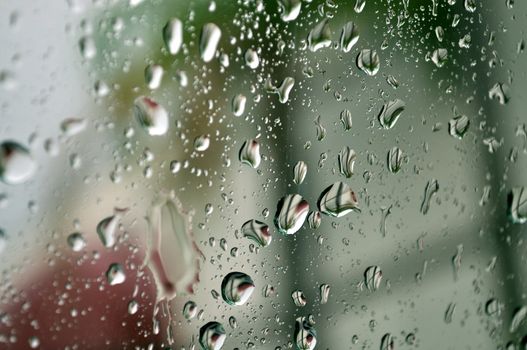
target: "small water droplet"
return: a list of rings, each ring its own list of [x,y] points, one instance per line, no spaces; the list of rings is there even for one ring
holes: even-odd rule
[[[346,146],[338,153],[338,158],[339,172],[347,178],[350,178],[354,173],[354,165],[356,158],[356,152],[347,146]]]
[[[308,222],[310,228],[315,229],[316,229],[320,226],[322,218],[321,213],[318,211],[311,211],[308,216],[307,218]]]
[[[501,83],[496,83],[489,91],[489,98],[498,100],[499,103],[503,105],[508,103],[509,99],[510,99],[509,94],[509,88],[507,84]]]
[[[449,305],[448,305],[444,315],[444,322],[448,324],[452,322],[454,313],[456,308],[456,304],[454,303],[449,303]]]
[[[187,301],[184,305],[183,310],[183,314],[186,319],[189,320],[193,319],[197,314],[198,310],[197,305],[194,301]]]
[[[86,244],[86,242],[82,234],[78,232],[77,232],[70,234],[67,238],[67,242],[70,247],[73,251],[78,252],[85,248]]]
[[[522,306],[518,308],[514,312],[509,329],[510,333],[513,333],[517,331],[525,319],[527,315],[527,306]]]
[[[203,350],[220,350],[223,346],[226,339],[226,333],[223,325],[218,322],[213,321],[206,324],[200,328],[199,335],[199,342]]]
[[[444,48],[438,48],[432,52],[431,60],[436,66],[440,68],[443,67],[448,58],[448,50]]]
[[[244,112],[247,99],[243,94],[238,94],[233,97],[232,104],[232,110],[234,115],[238,117],[242,115],[243,115]]]
[[[194,149],[199,152],[203,152],[207,150],[209,148],[210,144],[210,136],[208,135],[201,135],[197,137],[196,137],[194,141]]]
[[[301,290],[296,290],[292,292],[291,296],[293,300],[295,305],[298,307],[303,307],[307,304],[307,300],[304,294]]]
[[[365,270],[364,275],[364,281],[365,285],[371,293],[377,290],[378,290],[382,280],[382,272],[379,266],[370,266]]]
[[[350,130],[352,126],[352,117],[351,113],[348,109],[344,109],[340,114],[340,120],[342,123],[345,131]]]
[[[252,69],[256,69],[259,65],[260,60],[259,59],[258,54],[255,49],[254,51],[252,48],[248,48],[250,49],[247,49],[244,56],[246,65],[250,68]]]
[[[240,149],[239,154],[239,159],[242,164],[246,164],[256,169],[260,165],[261,159],[260,150],[260,146],[258,142],[254,139],[250,139],[245,141]]]
[[[523,224],[527,222],[527,190],[523,187],[518,187],[511,190],[508,195],[508,213],[511,221],[516,224]]]
[[[135,300],[130,300],[128,304],[128,312],[130,315],[134,315],[138,311],[139,307],[139,305],[137,301]]]
[[[394,340],[393,336],[389,333],[385,333],[381,339],[381,341],[380,350],[393,350],[395,349]]]
[[[166,47],[170,54],[175,55],[178,53],[183,43],[183,25],[181,21],[177,18],[173,18],[167,22],[163,29],[163,39]]]
[[[106,277],[109,284],[112,286],[124,283],[126,278],[126,276],[123,269],[121,265],[117,263],[111,263],[106,273]]]
[[[134,114],[139,123],[149,135],[156,136],[164,135],[167,131],[169,126],[169,122],[168,113],[165,108],[150,98],[143,96],[139,96],[134,102]]]
[[[320,303],[322,304],[326,304],[328,301],[330,290],[330,286],[327,284],[321,284],[319,288],[320,294]]]
[[[7,184],[20,184],[29,180],[33,175],[37,167],[36,163],[28,150],[23,146],[13,141],[4,141],[0,146],[0,179]]]
[[[145,69],[144,76],[145,74],[145,81],[149,89],[154,90],[158,88],[161,84],[162,79],[164,72],[163,67],[159,65],[155,64],[149,64]]]

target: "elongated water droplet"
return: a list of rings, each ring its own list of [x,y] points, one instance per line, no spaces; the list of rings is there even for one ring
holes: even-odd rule
[[[523,306],[517,309],[516,309],[513,315],[509,329],[510,333],[513,333],[517,331],[525,319],[527,315],[527,306]]]
[[[295,80],[291,77],[287,77],[281,82],[280,86],[276,89],[276,93],[278,93],[279,97],[279,102],[284,104],[285,103],[289,100],[289,96],[291,91],[292,90],[295,83]]]
[[[508,213],[510,218],[513,223],[519,224],[523,224],[527,222],[527,190],[523,187],[519,187],[517,188],[513,188],[508,195]]]
[[[507,84],[501,83],[496,83],[489,91],[489,98],[498,100],[499,103],[503,105],[509,102],[509,88]]]
[[[322,304],[326,304],[328,301],[330,290],[330,286],[327,284],[321,284],[319,288],[320,294],[320,303]]]
[[[226,339],[226,333],[223,325],[218,322],[213,321],[206,324],[200,328],[199,335],[199,342],[203,350],[220,350],[223,346]]]
[[[306,176],[307,172],[307,165],[306,163],[302,161],[298,161],[295,166],[294,169],[294,175],[293,182],[298,185],[302,184]]]
[[[304,294],[301,290],[296,290],[292,292],[291,296],[294,302],[297,307],[303,307],[307,304],[307,300]]]
[[[390,216],[391,212],[391,207],[393,206],[389,205],[391,206],[381,208],[381,215],[380,226],[380,230],[382,237],[385,237],[386,235],[386,220],[389,214]]]
[[[240,149],[239,154],[239,160],[244,164],[246,164],[256,169],[260,165],[261,159],[260,150],[260,146],[258,142],[254,139],[250,139],[245,141]]]
[[[78,232],[77,232],[70,234],[67,238],[67,242],[71,249],[76,252],[81,251],[86,246],[86,242],[82,234]]]
[[[193,319],[197,314],[198,309],[196,303],[193,301],[187,301],[184,305],[183,310],[183,314],[186,319],[189,320]]]
[[[301,228],[307,216],[309,209],[309,204],[299,194],[290,194],[281,198],[277,205],[277,208],[274,220],[275,225],[279,232],[283,234],[294,234]]]
[[[231,305],[235,305],[239,306],[243,305],[247,302],[255,288],[254,282],[252,280],[247,274],[239,272],[231,272],[225,276],[222,282],[221,286],[222,296],[225,302]]]
[[[85,119],[79,118],[69,118],[62,121],[60,127],[63,134],[67,137],[71,137],[80,133],[85,130],[87,125],[87,121]]]
[[[96,230],[102,244],[107,248],[113,247],[116,239],[115,235],[118,228],[122,213],[126,212],[128,209],[122,209],[114,208],[114,215],[105,218],[98,223]]]
[[[109,284],[113,286],[116,285],[121,284],[125,282],[126,276],[123,269],[121,265],[117,263],[112,263],[109,267],[106,273],[107,280]]]
[[[357,13],[361,13],[363,10],[365,6],[366,2],[366,0],[356,0],[354,7],[354,11]]]
[[[405,103],[399,99],[395,99],[384,104],[381,109],[379,113],[378,118],[380,125],[385,129],[391,129],[396,123],[399,118],[403,112],[405,108]]]
[[[244,56],[246,65],[252,69],[256,69],[259,65],[260,59],[259,61],[258,53],[254,50],[250,48],[248,49],[247,49]]]
[[[380,350],[394,350],[395,348],[393,336],[389,333],[385,333],[381,339],[381,341]]]
[[[243,94],[238,94],[233,97],[232,104],[232,110],[234,115],[238,117],[242,115],[243,115],[244,112],[247,99]]]
[[[342,123],[345,131],[350,130],[352,126],[352,117],[351,113],[348,109],[344,109],[340,114],[340,120]]]
[[[278,0],[278,2],[280,10],[280,15],[281,19],[285,22],[287,22],[295,20],[298,16],[300,12],[301,8],[301,0]]]
[[[128,312],[131,316],[132,315],[136,314],[139,308],[139,305],[137,301],[135,300],[131,300],[128,304]]]
[[[464,135],[467,131],[469,127],[470,123],[470,121],[467,116],[463,115],[454,118],[449,121],[449,131],[450,135],[456,138],[461,139],[462,139]]]
[[[86,36],[82,37],[79,41],[79,47],[82,57],[88,60],[92,59],[96,56],[97,52],[97,50],[94,39],[92,37]]]
[[[349,52],[358,41],[359,39],[359,33],[356,25],[352,21],[348,21],[343,27],[341,31],[340,40],[340,45],[341,49],[345,52]]]
[[[200,262],[204,258],[193,237],[192,230],[192,214],[184,210],[181,203],[175,196],[161,198],[153,205],[148,216],[149,232],[146,262],[154,277],[157,289],[157,300],[171,300],[178,293],[193,293],[193,285],[199,280]]]
[[[143,96],[139,96],[134,102],[134,114],[139,123],[149,135],[156,136],[164,135],[167,131],[169,126],[169,122],[168,113],[165,108],[150,98]]]
[[[431,60],[436,66],[440,68],[443,67],[448,58],[448,50],[444,48],[438,48],[432,52]]]
[[[379,70],[380,66],[380,58],[375,50],[367,49],[363,49],[358,55],[356,61],[357,67],[365,73],[370,76],[376,75]]]
[[[294,338],[297,349],[302,350],[312,350],[315,348],[317,341],[316,336],[316,332],[314,328],[314,321],[311,316],[309,317],[300,317],[296,319],[295,324]]]
[[[426,184],[423,200],[421,206],[421,213],[425,215],[428,213],[430,206],[430,202],[433,196],[439,189],[438,181],[434,179],[429,181],[428,180],[427,186]]]
[[[308,43],[308,47],[310,51],[315,52],[322,48],[329,47],[331,44],[331,36],[332,36],[327,17],[314,26],[309,33],[307,39]]]
[[[339,169],[340,173],[346,177],[346,178],[350,178],[354,173],[354,165],[356,158],[356,152],[347,146],[346,146],[338,153],[338,161]]]
[[[492,317],[497,316],[499,316],[501,312],[501,306],[497,299],[493,298],[491,298],[486,302],[485,307],[485,311],[487,315]]]
[[[316,128],[317,140],[320,141],[324,139],[326,135],[327,132],[324,126],[322,125],[321,121],[321,117],[320,115],[316,118],[315,122]]]
[[[161,84],[162,79],[164,71],[162,66],[155,64],[149,64],[145,69],[145,81],[149,89],[153,90],[158,88]]]
[[[253,219],[245,222],[241,228],[241,232],[243,236],[248,238],[253,241],[261,247],[268,246],[272,240],[272,236],[269,229],[269,226],[262,222]]]
[[[316,228],[320,227],[321,221],[322,220],[321,213],[318,211],[311,211],[308,216],[307,218],[309,226],[309,227],[313,229],[318,229]]]
[[[454,313],[456,308],[456,304],[454,303],[449,303],[449,305],[448,305],[444,315],[444,322],[448,324],[452,322]]]
[[[178,53],[183,43],[183,25],[181,21],[177,18],[173,18],[167,22],[163,29],[163,39],[166,47],[170,54],[175,55]]]
[[[205,135],[201,135],[195,138],[194,141],[194,150],[198,151],[199,152],[203,152],[207,150],[209,148],[210,144],[210,136],[206,134]]]
[[[202,60],[206,62],[210,62],[214,57],[222,34],[220,28],[216,24],[212,23],[206,23],[202,28],[200,39],[200,52]]]
[[[318,200],[318,210],[324,214],[335,217],[341,217],[353,211],[360,211],[355,193],[351,189],[346,183],[341,182],[337,182],[326,188],[321,194]]]
[[[230,316],[232,317],[229,317],[229,325],[232,329],[236,329],[238,327],[238,323],[235,317],[234,316]]]
[[[20,184],[29,180],[33,175],[37,167],[37,165],[30,153],[25,147],[13,141],[4,141],[0,146],[0,179],[7,184]]]
[[[381,283],[382,279],[382,272],[379,266],[370,266],[365,270],[364,275],[364,279],[365,285],[368,289],[371,293],[372,292],[376,291],[379,287]]]
[[[438,41],[441,42],[443,41],[444,35],[444,31],[442,27],[441,26],[437,26],[435,29],[435,33]]]
[[[387,161],[389,171],[393,173],[397,173],[400,169],[402,164],[403,154],[401,150],[397,147],[394,147],[388,152]]]
[[[475,12],[476,8],[476,1],[474,0],[464,0],[464,6],[467,11],[473,13],[471,12]]]

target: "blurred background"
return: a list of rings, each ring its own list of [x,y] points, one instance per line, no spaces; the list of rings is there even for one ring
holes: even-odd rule
[[[527,144],[525,30],[527,3],[510,0],[483,2],[468,0],[314,0],[178,1],[170,0],[0,1],[0,143],[0,265],[0,349],[200,349],[199,329],[211,320],[222,323],[226,334],[224,349],[304,349],[295,337],[295,319],[312,315],[318,349],[527,349],[527,327],[525,223],[527,216]],[[282,235],[273,223],[279,199],[288,194],[300,194],[315,212],[322,190],[341,180],[355,191],[360,209],[338,218],[324,215],[317,229],[306,222],[296,234]],[[222,278],[234,270],[250,275],[256,288],[245,305],[228,305],[221,296]],[[242,225],[252,219],[268,224],[273,240],[263,248],[242,235]],[[174,299],[163,298],[169,289],[156,282],[155,237],[162,238],[158,249],[166,277],[177,284]],[[405,108],[390,128],[383,128],[378,118],[384,105],[399,98]],[[239,159],[245,140],[257,140],[262,161],[255,169]],[[210,60],[204,59],[206,23],[215,23],[221,34]],[[181,22],[181,47],[172,53],[164,27],[175,17]],[[351,177],[343,176],[337,159],[345,146],[357,152]],[[150,135],[148,122],[141,123],[137,115],[162,119],[165,110],[169,129],[160,136]],[[358,41],[348,50],[342,50],[341,32],[351,20]],[[377,289],[365,280],[365,270],[376,265],[383,273]],[[294,166],[301,160],[308,166],[303,183],[294,183]],[[233,109],[233,98],[241,94],[247,99],[242,114]],[[287,100],[281,83],[288,77],[295,80]],[[307,305],[296,306],[292,292],[303,291]],[[137,102],[142,95],[160,104],[149,109]],[[99,238],[101,230],[115,234],[115,245]],[[320,285],[330,285],[328,303],[322,303]],[[183,311],[188,301],[196,303],[197,315]],[[162,71],[160,83],[152,77]]]

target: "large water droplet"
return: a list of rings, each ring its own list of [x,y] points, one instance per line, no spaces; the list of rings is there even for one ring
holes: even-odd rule
[[[308,40],[308,47],[310,51],[314,52],[322,48],[329,47],[331,44],[331,35],[332,35],[327,18],[325,18],[312,28],[308,35],[307,42]]]
[[[126,276],[123,269],[121,265],[117,263],[112,263],[106,272],[106,276],[107,280],[110,285],[116,285],[124,283]]]
[[[260,144],[254,139],[245,141],[240,149],[239,154],[239,160],[244,164],[246,164],[256,169],[260,164],[261,160],[260,149]]]
[[[298,16],[300,12],[301,8],[301,0],[278,0],[278,2],[280,9],[281,13],[280,14],[281,19],[286,22],[295,20]]]
[[[351,189],[346,183],[341,182],[337,182],[326,188],[321,194],[318,200],[318,207],[319,211],[327,215],[335,217],[341,217],[353,211],[360,211],[355,193]]]
[[[340,43],[341,49],[345,52],[349,52],[357,42],[359,38],[359,33],[357,27],[354,22],[350,21],[343,26],[340,37]]]
[[[167,131],[169,126],[169,122],[168,113],[165,108],[150,98],[143,96],[139,96],[134,102],[134,114],[136,118],[149,135],[156,136],[164,135]]]
[[[456,138],[461,139],[467,131],[469,127],[470,123],[470,121],[468,117],[464,115],[462,115],[454,118],[449,121],[449,131],[450,135]]]
[[[309,317],[300,317],[296,319],[295,324],[294,338],[297,349],[302,350],[313,350],[315,347],[317,342],[316,337],[316,332],[314,328],[314,321],[311,316]]]
[[[338,153],[338,160],[339,170],[341,174],[348,178],[352,176],[354,172],[354,165],[356,158],[356,152],[347,146],[346,146]]]
[[[103,245],[108,248],[113,247],[115,243],[115,237],[119,224],[122,214],[128,210],[124,209],[114,208],[114,215],[105,218],[98,223],[96,230],[99,237]]]
[[[166,47],[170,54],[175,55],[179,52],[183,42],[183,25],[181,21],[177,18],[173,18],[167,22],[163,29],[163,39]]]
[[[199,335],[199,342],[203,350],[220,350],[223,346],[226,339],[226,333],[224,327],[218,322],[213,321],[206,324],[200,328]]]
[[[396,123],[399,118],[403,112],[405,108],[405,103],[399,99],[395,99],[384,104],[381,109],[379,113],[378,118],[380,125],[385,129],[391,129]]]
[[[222,296],[225,302],[231,305],[235,305],[239,306],[243,305],[247,302],[255,288],[254,282],[252,280],[247,274],[240,272],[231,272],[225,276],[222,282],[221,286]]]
[[[207,150],[209,148],[210,144],[210,136],[205,134],[203,135],[197,136],[194,140],[194,149],[199,152],[203,152]]]
[[[277,208],[274,220],[275,225],[279,232],[283,234],[294,234],[301,228],[307,216],[309,209],[309,204],[299,194],[290,194],[281,198],[277,205]]]
[[[202,28],[200,40],[200,51],[201,57],[205,62],[209,62],[213,59],[217,49],[218,44],[220,40],[222,34],[220,28],[216,24],[212,23],[206,23]]]
[[[389,171],[393,173],[397,173],[400,170],[403,158],[403,154],[399,147],[394,147],[388,152],[387,161]]]
[[[32,177],[37,167],[36,163],[30,153],[28,149],[17,143],[12,141],[4,141],[0,146],[0,177],[2,181],[8,184],[19,184],[27,181]]]
[[[291,296],[293,300],[295,305],[298,307],[303,307],[307,304],[307,300],[304,294],[301,290],[296,290],[292,292]]]
[[[260,247],[264,247],[269,245],[272,240],[272,236],[269,229],[269,226],[262,222],[253,219],[245,222],[241,228],[241,232],[243,236],[248,238],[257,243]]]
[[[259,59],[257,52],[251,48],[250,48],[248,49],[247,49],[244,56],[246,65],[252,69],[256,69],[259,65],[260,60]]]
[[[370,266],[365,270],[364,274],[364,278],[365,286],[372,292],[376,291],[379,287],[381,283],[382,279],[382,272],[379,266]]]
[[[518,187],[511,190],[508,196],[508,210],[509,216],[512,222],[519,224],[523,224],[527,222],[527,190],[523,187]]]
[[[372,76],[376,75],[379,70],[380,66],[380,58],[375,50],[368,49],[364,49],[358,54],[356,62],[358,68],[368,75]]]
[[[294,167],[294,175],[293,182],[298,185],[302,184],[306,176],[307,172],[307,164],[303,161],[298,161]]]

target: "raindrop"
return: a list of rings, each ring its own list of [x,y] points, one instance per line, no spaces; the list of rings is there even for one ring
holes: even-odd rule
[[[358,41],[359,39],[359,33],[356,25],[351,20],[343,26],[340,37],[340,45],[343,52],[349,52]]]
[[[340,173],[346,177],[346,178],[350,178],[354,173],[354,165],[356,158],[356,152],[347,146],[346,146],[338,153],[338,161],[339,169]]]
[[[500,83],[496,83],[489,91],[489,98],[498,100],[499,103],[503,105],[509,102],[509,88],[507,84]]]
[[[216,24],[212,23],[206,23],[202,28],[200,40],[200,50],[201,58],[206,62],[210,62],[213,58],[216,52],[218,44],[220,40],[222,34],[220,28]]]
[[[400,170],[402,162],[403,157],[402,154],[403,154],[401,150],[397,147],[394,147],[388,152],[387,161],[389,171],[393,173],[397,173]]]
[[[200,135],[194,139],[194,150],[198,151],[199,152],[203,152],[207,150],[209,148],[210,144],[210,136],[208,135]]]
[[[94,39],[90,37],[85,36],[87,37],[82,37],[79,41],[79,47],[82,57],[89,60],[95,57],[97,52],[97,51]]]
[[[437,26],[435,29],[435,33],[438,41],[441,42],[443,41],[444,35],[444,31],[442,27],[441,26]]]
[[[290,194],[281,198],[277,205],[277,208],[274,220],[275,225],[279,232],[283,234],[294,234],[301,228],[307,216],[309,209],[309,204],[299,194]]]
[[[317,140],[320,141],[324,139],[326,135],[327,132],[325,128],[321,123],[321,116],[319,115],[315,121],[317,137]]]
[[[40,342],[39,338],[35,336],[31,336],[28,340],[28,341],[30,348],[34,349],[39,347],[40,346]]]
[[[316,228],[320,227],[321,221],[322,220],[321,213],[318,211],[311,211],[308,216],[307,218],[309,226],[309,227],[313,229],[318,229]]]
[[[292,292],[291,296],[294,302],[297,307],[303,307],[307,304],[307,300],[304,294],[301,290],[296,290]]]
[[[467,11],[472,13],[476,11],[476,1],[474,0],[464,0],[464,6]]]
[[[428,180],[427,186],[426,184],[423,200],[421,206],[421,213],[426,215],[428,213],[430,206],[430,202],[433,196],[439,189],[438,181],[434,179],[429,181]]]
[[[462,139],[464,135],[467,131],[469,127],[470,123],[470,121],[467,116],[463,115],[454,118],[449,121],[449,131],[450,135],[456,138],[461,139]]]
[[[375,50],[367,49],[362,49],[358,55],[356,61],[357,67],[365,73],[370,76],[376,75],[379,70],[380,66],[380,60],[378,55]]]
[[[401,115],[405,109],[405,103],[399,99],[395,99],[384,104],[381,109],[379,113],[378,118],[380,125],[385,129],[390,129],[394,126]]]
[[[117,263],[112,263],[106,272],[106,276],[108,283],[112,286],[124,283],[126,278],[126,276],[123,269],[121,265]]]
[[[246,65],[250,67],[252,69],[256,69],[259,65],[259,59],[258,55],[256,51],[250,48],[245,52],[244,58],[245,56],[245,61]]]
[[[350,130],[352,126],[352,117],[351,113],[348,109],[344,109],[340,114],[340,120],[342,123],[345,131]]]
[[[213,321],[206,324],[200,328],[199,335],[199,342],[203,350],[220,350],[223,346],[226,339],[226,333],[224,327],[218,322]]]
[[[232,329],[236,329],[238,326],[238,324],[236,318],[234,316],[230,316],[228,322],[229,320],[229,325]]]
[[[239,154],[239,159],[242,164],[246,164],[256,169],[260,165],[261,159],[260,150],[260,146],[258,142],[254,139],[250,139],[245,141],[240,149]]]
[[[145,69],[145,81],[149,89],[153,90],[158,88],[161,84],[162,79],[164,71],[162,66],[155,64],[149,64]]]
[[[294,167],[294,175],[293,182],[298,185],[302,184],[306,176],[307,172],[307,164],[303,161],[298,161]]]
[[[319,288],[320,294],[320,303],[322,304],[326,304],[328,301],[330,290],[330,286],[327,284],[321,284]]]
[[[243,236],[248,238],[253,241],[261,247],[268,246],[272,240],[272,236],[269,229],[269,226],[262,222],[253,219],[245,222],[241,228],[241,232]]]
[[[4,141],[0,146],[0,179],[7,184],[20,184],[25,182],[33,176],[37,166],[28,149],[21,145],[13,141]]]
[[[380,350],[394,350],[395,348],[394,344],[394,340],[393,336],[389,333],[385,333],[381,339],[381,341]]]
[[[341,217],[349,213],[354,210],[356,211],[360,211],[355,194],[347,184],[342,182],[337,182],[328,187],[321,193],[317,203],[319,211],[327,215],[335,217]]]
[[[316,332],[314,328],[314,321],[311,316],[309,317],[300,317],[296,319],[295,323],[294,338],[296,345],[299,350],[313,350],[315,347],[317,342],[316,337]]]
[[[63,134],[67,137],[71,137],[80,133],[86,129],[87,123],[85,119],[79,118],[69,118],[62,121],[60,127]]]
[[[289,95],[295,83],[295,80],[291,77],[286,77],[281,83],[279,87],[273,92],[276,92],[279,96],[279,102],[285,104],[289,99]]]
[[[146,130],[149,135],[156,136],[164,135],[167,132],[169,125],[168,113],[165,108],[153,100],[144,96],[139,96],[134,102],[134,114],[140,125]]]
[[[448,324],[452,322],[454,313],[456,308],[456,304],[454,303],[450,303],[447,308],[444,315],[444,322]]]
[[[300,12],[301,8],[301,0],[279,0],[278,2],[280,9],[280,16],[283,21],[286,22],[295,20],[298,16]]]
[[[365,270],[364,275],[364,279],[365,285],[371,293],[377,290],[378,290],[382,280],[382,272],[379,266],[370,266]]]
[[[163,29],[163,38],[165,45],[168,50],[170,54],[175,55],[179,52],[183,42],[183,25],[181,21],[177,18],[173,18],[167,22]]]
[[[85,248],[86,244],[86,242],[82,234],[77,232],[70,234],[67,238],[67,242],[69,246],[72,250],[76,252],[80,251]]]
[[[443,48],[439,48],[435,50],[432,53],[431,59],[436,66],[440,68],[441,67],[443,67],[448,57],[448,53],[447,49]]]
[[[325,18],[312,28],[308,35],[307,42],[308,40],[308,47],[310,51],[315,52],[319,49],[329,47],[331,44],[331,35],[332,35],[327,18]]]
[[[365,6],[366,2],[366,0],[356,0],[356,2],[354,8],[355,12],[357,13],[361,13],[363,10]]]
[[[485,311],[488,316],[498,316],[501,312],[501,308],[500,304],[497,299],[493,298],[492,298],[488,300],[485,305]]]
[[[242,115],[243,115],[244,112],[247,99],[243,94],[238,94],[233,97],[232,102],[232,110],[234,115],[238,117]]]
[[[222,296],[225,302],[231,305],[235,305],[239,306],[243,305],[247,302],[251,295],[254,290],[255,286],[251,278],[247,274],[239,272],[231,272],[225,276],[222,282],[221,286]]]
[[[187,301],[184,305],[183,310],[183,314],[185,318],[185,319],[190,320],[194,318],[197,314],[198,309],[196,303],[193,301]]]
[[[517,331],[527,315],[527,309],[526,305],[516,309],[513,315],[509,329],[510,333],[513,333]]]
[[[527,192],[524,187],[518,187],[511,190],[508,195],[508,213],[510,218],[513,223],[519,224],[523,224],[527,222]]]
[[[119,222],[123,213],[125,213],[128,209],[124,209],[114,208],[114,215],[105,218],[98,223],[96,230],[99,237],[103,245],[108,248],[113,247],[115,243],[116,238],[115,237],[116,231],[119,225]]]
[[[128,313],[131,315],[136,314],[139,308],[139,305],[136,300],[131,300],[128,304]]]

